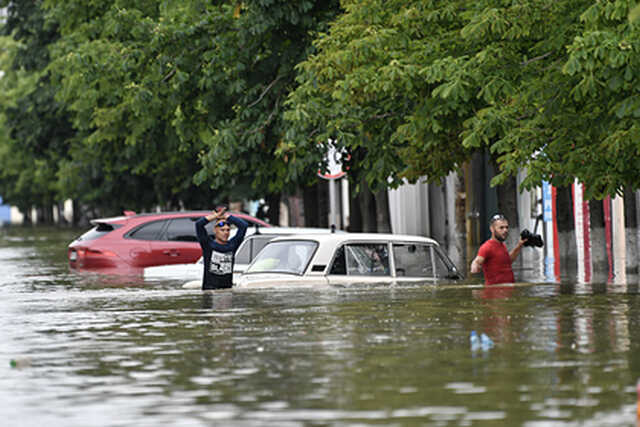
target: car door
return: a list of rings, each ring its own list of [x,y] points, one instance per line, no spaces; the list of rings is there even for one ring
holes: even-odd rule
[[[159,265],[159,262],[155,261],[152,252],[151,246],[152,242],[159,240],[167,223],[167,220],[158,220],[148,222],[138,226],[124,236],[128,243],[128,251],[129,262],[135,267],[143,267]]]
[[[354,242],[342,245],[336,249],[333,259],[328,271],[327,278],[330,285],[339,286],[348,286],[356,284],[390,284],[393,280],[389,260],[389,247],[387,242],[370,242],[362,243]]]
[[[434,244],[426,243],[417,243],[407,242],[405,243],[394,243],[392,246],[395,275],[398,282],[434,281],[459,278],[452,264],[447,263],[443,255]]]
[[[167,224],[159,238],[150,242],[151,256],[155,265],[171,264],[192,263],[196,261],[202,255],[202,251],[196,235],[195,226],[195,221],[200,217],[181,217],[167,220]]]
[[[400,282],[423,281],[427,280],[431,281],[436,279],[435,271],[436,271],[433,254],[433,250],[432,245],[415,243],[394,243],[392,246],[393,250],[394,266],[396,279]]]

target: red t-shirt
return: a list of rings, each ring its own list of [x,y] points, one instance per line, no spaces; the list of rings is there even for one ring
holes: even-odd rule
[[[511,266],[512,262],[508,251],[505,244],[494,239],[489,239],[479,247],[478,255],[484,258],[482,266],[485,279],[485,284],[490,285],[494,284],[511,283],[515,282],[513,271]]]

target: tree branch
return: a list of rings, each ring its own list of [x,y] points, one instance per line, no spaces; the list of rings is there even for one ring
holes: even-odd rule
[[[544,59],[545,58],[551,55],[553,52],[552,53],[551,51],[544,54],[530,59],[521,63],[522,66],[526,66],[533,62]]]
[[[168,73],[163,77],[162,82],[165,83],[169,80],[174,76],[176,72],[176,68],[173,68],[173,69],[168,72],[170,73]]]
[[[247,108],[251,108],[261,101],[268,91],[280,80],[282,76],[278,76],[275,80],[270,83],[261,94],[258,99],[249,105],[248,104]]]

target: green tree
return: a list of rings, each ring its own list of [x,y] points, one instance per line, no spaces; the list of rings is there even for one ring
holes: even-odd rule
[[[2,1],[0,5],[7,8],[6,21],[2,27],[2,43],[4,54],[1,65],[5,73],[1,81],[3,98],[1,113],[3,117],[4,132],[0,144],[0,189],[6,202],[16,205],[28,216],[32,207],[38,207],[44,214],[44,221],[51,221],[52,207],[56,202],[58,191],[56,177],[60,160],[66,157],[68,149],[67,141],[73,134],[64,107],[53,99],[55,91],[45,70],[49,60],[48,47],[58,38],[55,26],[47,23],[39,2],[12,2]]]
[[[361,176],[373,189],[398,185],[404,177],[412,182],[425,175],[432,182],[460,168],[473,151],[488,149],[498,172],[492,183],[501,184],[525,167],[529,173],[523,185],[530,188],[546,179],[559,186],[572,182],[575,176],[586,183],[590,196],[601,197],[627,186],[638,187],[635,159],[637,150],[635,122],[637,27],[626,20],[632,1],[593,2],[584,0],[466,1],[342,1],[346,11],[315,44],[319,52],[298,66],[300,86],[290,95],[286,117],[291,124],[281,154],[297,158],[299,169],[320,161],[324,148],[318,144],[332,139],[351,154],[350,170],[357,181]]]
[[[547,34],[541,31],[530,54],[521,61],[523,74],[515,93],[505,103],[492,105],[468,123],[464,142],[477,147],[481,141],[488,143],[497,154],[501,172],[495,179],[498,183],[526,166],[528,175],[523,185],[529,188],[538,185],[543,178],[558,186],[569,185],[576,177],[586,184],[588,197],[600,198],[620,192],[626,186],[637,188],[640,182],[635,171],[638,165],[633,154],[637,151],[637,130],[633,119],[639,115],[633,101],[637,96],[633,75],[638,69],[638,62],[633,52],[638,50],[637,27],[627,21],[628,10],[635,2],[617,0],[610,2],[590,2],[576,1],[550,2],[547,9],[530,9],[547,22],[546,27],[559,29]],[[502,30],[494,33],[504,39],[517,21],[515,17],[508,21]],[[476,21],[490,18],[486,13]]]
[[[156,190],[153,197],[163,203],[175,204],[178,199],[188,205],[211,205],[213,198],[253,198],[276,193],[283,187],[287,161],[273,155],[282,135],[282,105],[294,79],[293,67],[308,53],[313,33],[336,14],[338,2],[230,1],[213,3],[195,0],[176,2],[137,1],[132,3],[118,0],[104,1],[89,9],[82,0],[45,0],[51,19],[59,24],[63,38],[53,51],[55,59],[50,68],[60,88],[58,95],[74,113],[74,127],[81,133],[72,150],[74,160],[63,166],[62,175],[69,189],[89,185],[96,189],[93,198],[119,187],[118,177],[129,176],[154,179],[142,185]],[[135,192],[130,195],[146,206],[151,200]],[[96,176],[106,184],[98,186],[86,177]],[[202,189],[193,192],[193,175]],[[161,192],[170,189],[169,197]]]
[[[193,191],[192,178],[198,169],[197,155],[203,147],[190,126],[183,124],[183,117],[190,114],[194,120],[201,120],[208,115],[203,112],[198,98],[206,91],[196,72],[203,61],[196,46],[210,43],[206,28],[198,18],[197,1],[170,5],[151,1],[122,2],[117,0],[100,2],[89,9],[83,1],[44,1],[51,20],[59,25],[62,37],[52,50],[54,58],[49,68],[59,89],[57,96],[73,113],[73,125],[78,134],[71,149],[71,159],[61,165],[60,180],[71,196],[80,197],[85,203],[116,211],[124,209],[149,209],[157,205],[167,207],[208,207],[213,203],[214,195],[210,190]],[[210,91],[209,96],[215,99],[215,91]]]
[[[291,124],[282,153],[299,159],[296,165],[301,170],[321,161],[327,141],[333,141],[351,155],[347,165],[351,177],[357,182],[362,178],[374,191],[401,184],[404,177],[414,180],[426,173],[434,180],[446,175],[470,154],[457,140],[462,124],[461,117],[468,116],[480,102],[470,97],[460,76],[449,75],[466,48],[459,34],[463,21],[459,11],[467,2],[378,1],[371,0],[362,2],[343,1],[346,12],[315,42],[318,52],[298,66],[300,86],[292,93],[285,116]]]
[[[320,1],[254,0],[234,3],[233,9],[224,9],[225,17],[232,18],[229,26],[218,32],[215,61],[226,73],[223,79],[226,90],[226,97],[230,102],[229,115],[219,122],[202,128],[200,133],[207,147],[201,158],[203,169],[196,175],[196,183],[206,182],[216,188],[242,188],[244,193],[254,197],[266,196],[272,207],[277,206],[278,194],[285,188],[307,183],[316,176],[317,166],[302,170],[298,173],[290,173],[296,158],[275,155],[281,146],[286,127],[283,119],[284,103],[287,96],[294,86],[296,64],[306,58],[312,49],[311,42],[318,32],[326,29],[327,25],[339,12],[338,1]]]

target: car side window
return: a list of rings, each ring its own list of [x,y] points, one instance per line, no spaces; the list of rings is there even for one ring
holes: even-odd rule
[[[170,241],[193,242],[197,242],[197,237],[195,227],[195,218],[175,218],[170,221],[165,234],[166,240]]]
[[[128,238],[139,240],[160,240],[160,235],[166,223],[165,219],[158,221],[154,221],[143,225],[134,230],[127,235]]]
[[[386,244],[375,244],[368,243],[364,244],[348,244],[345,248],[345,255],[347,274],[350,275],[375,276],[386,276],[390,274],[388,252]]]
[[[241,244],[238,249],[235,255],[235,264],[246,264],[250,263],[251,259],[251,248],[253,239],[245,239]]]
[[[411,244],[393,244],[393,251],[396,276],[417,277],[423,277],[434,278],[433,248],[429,245]]]
[[[239,264],[249,264],[266,244],[271,240],[278,236],[274,235],[254,235],[246,239],[240,246],[237,251],[235,255],[235,262]]]
[[[335,275],[346,275],[346,266],[344,246],[340,246],[337,250],[331,267],[328,274]]]

